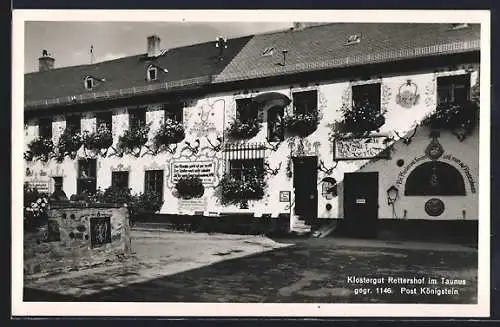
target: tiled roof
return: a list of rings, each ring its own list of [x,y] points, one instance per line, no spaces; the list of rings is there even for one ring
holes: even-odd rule
[[[395,23],[334,23],[308,27],[298,30],[290,30],[244,37],[228,40],[228,47],[224,53],[225,60],[221,63],[217,60],[218,50],[212,42],[171,49],[154,62],[157,67],[169,69],[167,74],[159,70],[159,79],[151,83],[146,80],[146,69],[151,62],[145,59],[145,55],[132,56],[95,64],[61,68],[42,72],[25,74],[25,108],[32,109],[76,103],[82,103],[171,90],[197,86],[206,86],[212,83],[222,83],[275,76],[402,59],[480,50],[480,26],[474,23],[463,29],[450,29],[451,24]],[[83,79],[87,76],[106,79],[90,91],[85,89]],[[360,35],[360,42],[345,46],[347,39],[352,35]],[[285,66],[280,65],[283,59],[282,50],[287,50]],[[272,55],[262,56],[265,49],[272,49]]]
[[[221,63],[218,59],[219,49],[214,46],[215,41],[171,49],[153,61],[147,60],[145,54],[139,55],[93,64],[60,68],[42,72],[29,73],[25,75],[25,107],[35,108],[70,103],[78,103],[89,102],[104,98],[108,99],[141,93],[154,92],[161,90],[198,85],[205,85],[211,82],[213,76],[219,73],[242,47],[250,40],[251,36],[228,40],[228,48],[223,52],[224,59]],[[146,78],[146,69],[152,63],[161,68],[168,69],[168,74],[158,69],[158,80],[149,83]],[[103,83],[99,83],[91,90],[85,90],[84,80],[87,75],[99,79],[105,79]]]
[[[471,25],[463,29],[451,29],[451,24],[407,23],[335,23],[310,27],[295,31],[291,30],[282,32],[257,35],[251,39],[226,68],[215,78],[214,82],[218,83],[275,76],[379,62],[475,50],[479,50],[480,28],[478,24]],[[346,46],[347,39],[353,35],[360,35],[360,42]],[[263,56],[264,49],[274,48],[273,56]],[[279,64],[283,61],[282,50],[287,50],[285,66]]]

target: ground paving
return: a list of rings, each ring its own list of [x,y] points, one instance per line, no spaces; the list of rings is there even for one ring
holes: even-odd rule
[[[477,249],[465,246],[446,244],[327,238],[270,239],[266,237],[218,234],[173,233],[165,231],[137,230],[132,232],[135,258],[113,265],[25,281],[25,301],[53,301],[62,300],[90,302],[94,301],[131,302],[242,302],[356,303],[475,303],[477,299]],[[389,277],[414,278],[436,278],[439,284],[431,287],[436,290],[457,290],[456,294],[439,295],[422,293],[420,285],[416,287],[417,294],[401,293],[401,286],[413,291],[414,285],[386,283]],[[384,278],[384,283],[377,285],[349,281],[349,276],[373,278]],[[441,278],[465,281],[465,285],[441,285]]]

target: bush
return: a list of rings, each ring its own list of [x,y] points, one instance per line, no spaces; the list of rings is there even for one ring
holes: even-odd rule
[[[155,213],[161,209],[163,202],[156,193],[152,192],[141,193],[138,195],[131,195],[131,189],[122,187],[109,187],[103,193],[100,189],[96,193],[90,200],[92,202],[101,203],[120,204],[118,205],[126,204],[130,213],[130,217],[133,221],[138,215]]]
[[[24,154],[24,158],[29,161],[34,160],[48,161],[53,153],[54,149],[54,145],[51,138],[38,137],[32,141],[28,144],[28,151]]]
[[[139,215],[146,214],[154,213],[158,212],[161,208],[164,202],[156,193],[152,192],[145,192],[138,195],[133,196],[131,202],[129,206],[129,210],[133,218]]]
[[[131,194],[131,189],[122,187],[109,187],[103,192],[99,189],[95,195],[95,202],[106,203],[121,204],[119,205],[125,204],[129,205],[134,197]]]
[[[234,139],[248,139],[253,137],[257,135],[261,127],[261,125],[258,119],[253,119],[243,122],[237,119],[232,122],[227,131],[227,135]]]
[[[224,205],[229,204],[242,204],[249,200],[258,200],[263,198],[266,185],[264,178],[264,171],[262,170],[253,169],[246,171],[245,180],[236,179],[228,174],[224,174],[217,187],[218,195],[222,204]]]
[[[179,179],[175,186],[177,192],[180,197],[185,199],[194,198],[200,198],[204,193],[204,187],[201,179],[197,176],[189,176],[187,177],[183,177]]]

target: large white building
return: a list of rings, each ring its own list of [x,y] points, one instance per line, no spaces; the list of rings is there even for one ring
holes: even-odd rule
[[[46,52],[40,59],[40,72],[25,74],[25,148],[38,137],[50,138],[56,145],[64,130],[95,131],[98,124],[104,123],[112,130],[113,144],[104,156],[81,147],[73,158],[26,161],[26,180],[49,193],[53,190],[54,180],[62,181],[64,190],[68,195],[113,185],[127,185],[136,193],[152,190],[159,193],[165,202],[159,213],[219,215],[250,213],[255,216],[288,217],[291,229],[298,229],[324,219],[342,219],[361,233],[371,232],[381,220],[478,220],[479,129],[474,111],[475,87],[479,81],[480,27],[472,24],[375,24],[345,23],[303,27],[298,24],[290,30],[162,50],[158,36],[147,38],[147,54],[76,67],[54,68],[54,59]],[[222,205],[215,190],[225,172],[243,181],[251,166],[265,169],[266,189],[262,198],[238,205]],[[132,154],[117,155],[119,137],[140,120],[151,125],[147,145]],[[184,130],[184,137],[160,151],[150,150],[156,132],[167,117],[177,121]],[[202,197],[189,199],[179,198],[174,191],[177,180],[184,175],[200,175],[206,188]],[[236,118],[254,128],[238,141],[231,137],[228,129]],[[437,111],[444,112],[432,125],[424,124],[424,118]],[[448,117],[452,123],[436,126]],[[342,127],[333,133],[333,125]],[[306,132],[300,125],[311,126]]]

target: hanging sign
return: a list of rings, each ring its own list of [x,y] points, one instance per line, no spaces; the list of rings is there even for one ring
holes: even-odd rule
[[[292,192],[288,191],[280,191],[279,196],[280,202],[290,202],[290,193]]]
[[[334,160],[357,160],[377,158],[389,158],[389,151],[383,151],[387,149],[386,140],[387,136],[371,136],[372,137],[338,139],[334,141]]]

